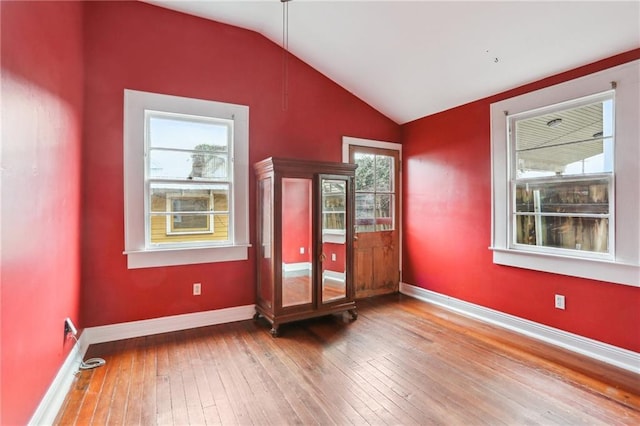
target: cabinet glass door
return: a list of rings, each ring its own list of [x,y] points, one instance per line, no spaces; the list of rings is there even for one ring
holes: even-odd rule
[[[312,179],[302,178],[282,178],[282,307],[313,303],[313,261],[314,257],[312,241]]]
[[[346,297],[346,237],[347,216],[346,212],[347,186],[347,180],[331,178],[321,178],[321,211],[322,233],[322,252],[319,256],[321,269],[321,299],[323,303],[329,303]]]
[[[271,178],[260,180],[259,189],[259,214],[261,215],[259,223],[260,228],[259,239],[259,265],[258,296],[264,304],[271,308],[271,302],[273,295],[273,269],[272,220],[272,185]]]

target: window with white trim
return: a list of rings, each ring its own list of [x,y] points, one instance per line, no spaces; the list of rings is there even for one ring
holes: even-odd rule
[[[135,268],[239,260],[247,260],[248,234],[248,106],[230,104],[129,90],[125,90],[124,144],[125,192],[125,249],[129,268]]]
[[[614,145],[613,132],[614,92],[610,91],[605,93],[562,103],[552,107],[507,116],[509,140],[510,192],[510,226],[512,247],[571,256],[590,256],[608,259],[613,258],[613,233],[608,230],[615,229],[613,210],[613,183]]]
[[[640,286],[640,259],[639,228],[640,192],[638,165],[640,158],[638,120],[639,60],[625,65],[496,103],[491,106],[492,132],[492,244],[494,263],[631,285]]]

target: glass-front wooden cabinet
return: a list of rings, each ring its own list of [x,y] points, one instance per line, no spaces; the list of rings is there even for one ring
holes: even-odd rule
[[[280,324],[319,316],[343,312],[348,312],[353,320],[357,318],[352,276],[353,266],[353,218],[355,165],[351,164],[274,158],[268,158],[254,165],[257,178],[257,267],[256,318],[263,317],[272,324],[271,333],[277,337]]]

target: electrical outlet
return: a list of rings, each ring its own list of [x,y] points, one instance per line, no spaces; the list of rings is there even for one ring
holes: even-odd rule
[[[555,297],[555,308],[563,310],[565,309],[565,296],[556,294]]]
[[[193,286],[193,295],[201,295],[201,283],[194,283]]]
[[[331,256],[331,260],[335,262],[337,259],[336,253],[332,253]]]
[[[300,254],[304,254],[305,253],[305,249],[304,247],[300,247]]]
[[[65,338],[70,332],[73,336],[77,335],[77,330],[70,318],[67,317],[64,321],[64,332]]]

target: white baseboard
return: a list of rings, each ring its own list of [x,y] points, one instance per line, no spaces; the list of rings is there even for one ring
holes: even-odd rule
[[[312,268],[311,263],[309,262],[301,262],[297,263],[282,263],[283,271],[286,272],[303,271],[307,271],[311,272]]]
[[[333,271],[329,270],[325,270],[324,272],[323,270],[323,279],[327,278],[331,280],[343,283],[345,282],[345,273],[343,272]]]
[[[438,305],[445,308],[519,333],[610,364],[640,375],[640,354],[635,352],[537,323],[478,305],[408,284],[400,283],[400,293],[431,303]]]
[[[48,389],[29,422],[28,425],[49,425],[53,424],[57,415],[62,407],[67,394],[73,384],[74,379],[88,347],[88,346],[81,335],[78,344],[74,345]]]
[[[96,327],[84,328],[78,343],[73,347],[29,422],[29,425],[48,425],[53,423],[73,383],[74,378],[88,348],[92,344],[125,339],[212,325],[251,319],[255,312],[255,305],[244,306],[187,314]]]
[[[236,307],[157,318],[103,326],[91,327],[85,329],[81,336],[86,337],[87,345],[145,336],[200,327],[251,319],[255,313],[255,304]]]

